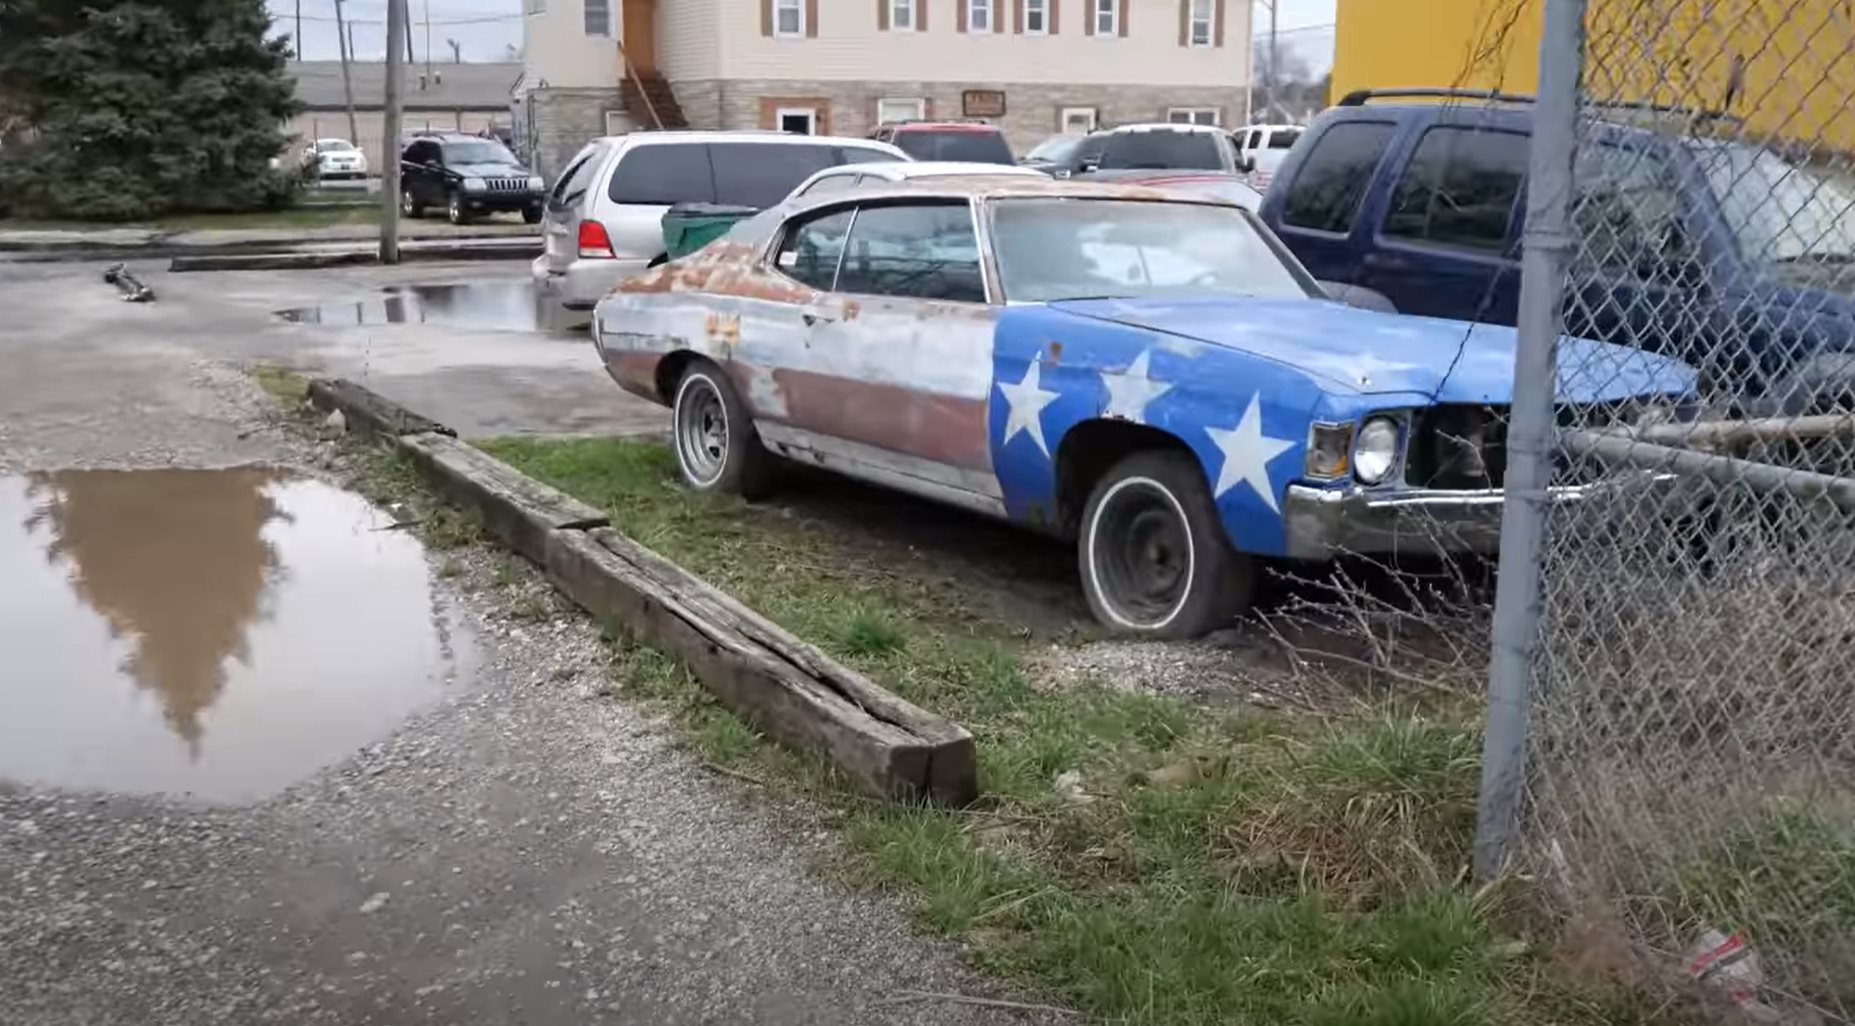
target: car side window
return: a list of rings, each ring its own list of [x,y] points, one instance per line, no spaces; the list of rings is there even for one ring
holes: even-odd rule
[[[434,164],[439,162],[438,146],[428,141],[420,141],[412,144],[408,151],[406,159],[412,163],[421,165]]]
[[[550,197],[550,204],[560,207],[577,203],[584,195],[598,169],[600,149],[592,147],[562,174]]]
[[[854,223],[838,277],[836,291],[934,300],[981,303],[985,300],[979,248],[968,203],[871,206],[862,208]]]
[[[1439,245],[1497,252],[1505,249],[1511,216],[1528,165],[1528,137],[1518,133],[1440,126],[1425,131],[1396,186],[1382,229],[1385,235]]]
[[[660,143],[639,145],[623,153],[611,177],[608,194],[614,202],[624,204],[670,205],[680,202],[716,202],[716,188],[708,147],[700,143]],[[792,179],[787,188],[797,183]]]
[[[1664,160],[1650,151],[1604,144],[1581,147],[1574,162],[1574,196],[1571,215],[1579,252],[1609,270],[1648,276],[1656,265],[1692,258],[1690,244],[1682,230],[1677,179]]]
[[[780,272],[815,289],[830,291],[836,282],[847,236],[856,212],[854,208],[844,208],[799,222],[789,228],[775,257],[775,265]]]
[[[1283,222],[1291,226],[1338,233],[1350,231],[1361,202],[1371,183],[1377,163],[1395,132],[1395,125],[1387,122],[1348,121],[1332,125],[1319,138],[1292,181],[1284,203]]]

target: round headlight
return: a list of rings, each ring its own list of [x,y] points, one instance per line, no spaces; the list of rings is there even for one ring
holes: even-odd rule
[[[1398,425],[1394,420],[1384,417],[1375,417],[1365,422],[1358,433],[1353,450],[1353,470],[1356,478],[1366,484],[1377,484],[1384,480],[1396,462],[1399,433]]]

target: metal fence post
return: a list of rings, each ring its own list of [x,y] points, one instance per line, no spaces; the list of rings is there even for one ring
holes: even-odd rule
[[[1569,226],[1586,0],[1546,0],[1540,51],[1540,70],[1530,154],[1513,404],[1509,432],[1487,712],[1473,866],[1479,880],[1493,879],[1505,869],[1518,840],[1524,794],[1530,683],[1540,633],[1542,544],[1552,468],[1557,340],[1560,334],[1560,304],[1570,243]]]

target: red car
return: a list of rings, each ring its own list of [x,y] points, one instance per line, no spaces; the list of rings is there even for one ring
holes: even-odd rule
[[[980,121],[922,121],[884,122],[869,138],[892,144],[919,161],[950,161],[1007,164],[1016,164],[1015,159],[1002,133],[996,126]]]

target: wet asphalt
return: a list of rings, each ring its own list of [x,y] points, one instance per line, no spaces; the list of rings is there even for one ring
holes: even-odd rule
[[[32,722],[0,766],[0,1024],[393,1023],[982,1023],[1028,1021],[1004,1010],[941,1002],[896,1003],[904,990],[998,996],[946,947],[917,936],[898,900],[844,884],[842,850],[812,808],[703,771],[649,711],[604,695],[603,650],[592,627],[491,550],[429,555],[336,487],[340,462],[282,427],[241,367],[260,358],[357,378],[471,434],[540,431],[656,433],[663,417],[604,382],[583,339],[424,322],[306,326],[275,315],[332,301],[375,302],[387,287],[521,276],[524,265],[182,275],[136,267],[162,298],[152,305],[120,304],[92,265],[0,265],[0,538],[0,593],[16,600],[6,647],[0,723]],[[165,497],[145,476],[103,477],[85,471],[250,466],[283,468],[206,476]],[[340,606],[360,588],[384,604],[370,612]]]

